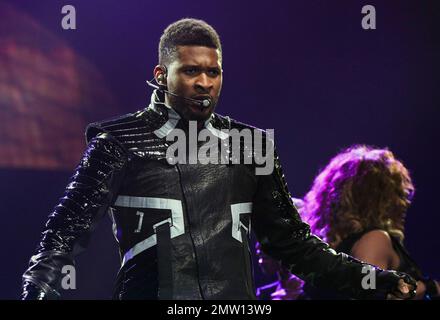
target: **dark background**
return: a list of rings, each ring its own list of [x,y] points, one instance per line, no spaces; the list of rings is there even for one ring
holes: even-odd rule
[[[223,46],[224,85],[217,112],[264,129],[273,128],[290,190],[295,197],[303,197],[317,172],[342,148],[359,143],[389,147],[411,172],[416,188],[415,199],[408,213],[406,227],[406,246],[427,274],[440,279],[439,238],[437,233],[440,220],[437,203],[440,177],[436,165],[440,162],[438,147],[439,92],[440,20],[439,6],[433,1],[269,1],[259,3],[255,1],[102,1],[29,1],[0,1],[0,20],[8,13],[9,20],[3,20],[3,39],[14,39],[45,55],[60,42],[74,58],[80,95],[93,98],[82,100],[81,119],[75,123],[83,128],[86,123],[134,111],[147,106],[150,90],[144,85],[157,61],[157,44],[163,29],[175,20],[185,17],[193,17],[205,20],[218,30]],[[0,154],[4,161],[0,171],[1,223],[0,244],[2,248],[0,274],[0,299],[16,299],[20,293],[21,276],[36,245],[47,216],[61,195],[81,152],[73,149],[75,155],[57,162],[32,166],[32,163],[8,162],[9,155],[1,150],[2,146],[18,145],[23,151],[31,146],[38,130],[30,131],[28,142],[19,144],[8,133],[20,130],[25,124],[16,122],[21,115],[6,120],[7,114],[3,111],[0,126],[11,126],[0,135]],[[109,218],[105,218],[93,236],[89,249],[77,259],[77,289],[65,294],[66,298],[109,298],[119,261],[116,244],[112,236]],[[54,106],[50,102],[34,103],[26,86],[12,92],[9,79],[0,76],[0,109],[14,110],[17,96],[24,97],[25,105],[44,120],[40,106]],[[56,119],[59,127],[54,133],[61,135],[70,130],[69,138],[79,142],[80,148],[84,147],[83,129],[74,130],[68,114]],[[75,5],[78,30],[62,30],[61,25],[61,7],[66,4]],[[377,15],[377,30],[361,29],[361,7],[367,4],[375,5]],[[43,136],[42,145],[54,146],[41,154],[57,156],[68,144]],[[35,78],[31,84],[33,88],[40,84],[36,72],[30,70],[24,75],[16,71],[21,81]],[[10,56],[3,54],[0,74],[14,69]],[[11,19],[11,12],[31,22],[24,29],[22,19]],[[59,95],[68,102],[71,94],[59,91]],[[95,80],[85,85],[92,68]],[[101,100],[90,90],[100,88]],[[256,270],[258,284],[266,281]],[[53,93],[52,86],[48,85],[41,91]],[[48,128],[42,121],[39,128],[42,132]],[[56,80],[61,89],[65,82]],[[5,99],[5,93],[15,99]],[[32,64],[38,67],[39,59]]]

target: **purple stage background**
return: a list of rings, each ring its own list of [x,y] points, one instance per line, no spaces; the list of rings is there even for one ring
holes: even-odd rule
[[[406,227],[406,246],[427,274],[440,279],[439,236],[440,217],[437,205],[440,177],[436,164],[440,163],[438,148],[440,34],[440,6],[433,1],[269,1],[259,3],[255,1],[108,1],[0,0],[0,176],[2,265],[0,271],[0,299],[15,299],[20,295],[21,276],[36,245],[47,216],[60,197],[84,146],[83,131],[86,123],[138,110],[148,105],[150,90],[144,85],[157,61],[157,44],[162,31],[171,22],[184,17],[202,18],[217,29],[223,44],[224,85],[217,112],[264,129],[273,128],[283,166],[292,195],[300,198],[306,193],[318,171],[341,149],[357,142],[390,148],[410,170],[416,187],[415,199],[408,213]],[[66,293],[64,298],[105,299],[110,297],[119,259],[109,220],[105,218],[93,236],[89,249],[77,259],[77,289]],[[377,12],[377,30],[361,29],[361,7],[368,4],[374,5]],[[67,4],[76,6],[77,30],[61,29],[61,8]],[[257,284],[268,281],[256,269]]]

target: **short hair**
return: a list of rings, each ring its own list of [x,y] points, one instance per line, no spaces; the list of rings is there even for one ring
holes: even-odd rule
[[[213,27],[208,24],[205,21],[191,18],[186,18],[177,21],[169,25],[164,31],[160,39],[159,46],[159,64],[166,65],[172,62],[176,58],[177,48],[179,46],[202,46],[217,49],[219,50],[220,60],[222,59],[222,50],[219,36]]]

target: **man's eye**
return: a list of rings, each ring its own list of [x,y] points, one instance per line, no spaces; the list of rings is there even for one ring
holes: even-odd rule
[[[220,73],[220,71],[216,69],[212,69],[214,70],[209,70],[208,73],[209,76],[214,77],[218,76]]]
[[[188,68],[190,69],[185,69],[184,72],[186,75],[192,75],[196,74],[197,70],[194,68]]]

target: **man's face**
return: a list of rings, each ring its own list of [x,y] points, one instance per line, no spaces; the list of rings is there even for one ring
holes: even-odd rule
[[[200,46],[179,46],[177,52],[177,57],[172,63],[167,66],[167,86],[169,91],[181,96],[198,100],[210,99],[212,104],[208,107],[202,107],[196,103],[177,97],[167,94],[166,97],[166,103],[173,107],[180,115],[184,119],[189,120],[204,121],[209,118],[214,111],[219,97],[222,85],[222,71],[219,53],[217,49]]]

